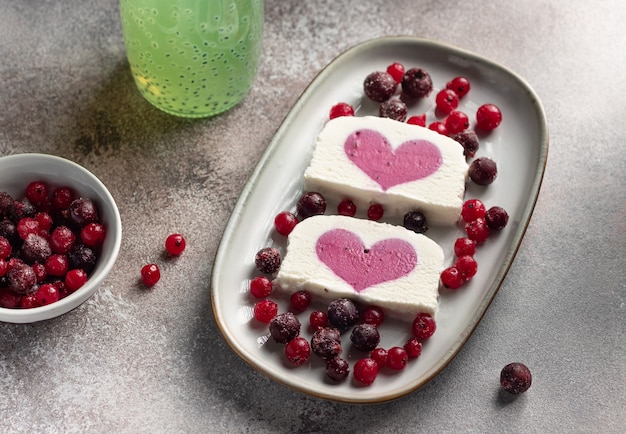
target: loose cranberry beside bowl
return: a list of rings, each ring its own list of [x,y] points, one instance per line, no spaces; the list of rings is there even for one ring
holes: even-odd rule
[[[8,192],[16,201],[26,197],[27,186],[34,181],[41,181],[52,188],[59,187],[68,187],[75,192],[76,196],[89,199],[96,205],[99,221],[105,228],[106,233],[102,245],[98,246],[95,266],[89,274],[86,282],[73,292],[49,304],[26,308],[14,308],[0,307],[0,321],[14,323],[30,323],[49,319],[62,315],[79,306],[92,296],[112,269],[118,255],[121,243],[122,229],[120,214],[114,199],[101,181],[89,171],[74,162],[58,157],[44,154],[29,153],[0,157],[0,192]]]

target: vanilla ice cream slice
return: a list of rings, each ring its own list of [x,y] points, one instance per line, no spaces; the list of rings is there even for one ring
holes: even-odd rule
[[[451,225],[456,223],[459,217],[464,195],[468,169],[461,144],[450,138],[426,128],[385,118],[371,116],[359,117],[345,117],[330,119],[317,137],[311,161],[304,175],[304,187],[306,191],[316,191],[321,193],[329,200],[338,202],[344,199],[350,199],[361,209],[366,209],[373,203],[382,204],[386,217],[396,217],[415,210],[423,212],[429,223],[435,225]]]
[[[374,304],[395,317],[411,319],[420,312],[435,314],[438,308],[438,291],[440,274],[444,267],[444,253],[438,244],[424,235],[415,233],[400,226],[337,215],[321,215],[307,218],[299,223],[289,235],[287,249],[274,283],[277,290],[289,293],[304,290],[328,300],[345,297],[364,304]]]

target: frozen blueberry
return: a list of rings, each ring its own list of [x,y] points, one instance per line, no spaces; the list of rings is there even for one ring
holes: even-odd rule
[[[272,337],[277,343],[287,343],[299,335],[301,327],[300,321],[298,319],[292,312],[279,314],[272,319],[269,325],[269,330]]]
[[[341,354],[342,349],[339,330],[331,327],[323,327],[315,331],[311,340],[311,351],[324,360],[329,361]]]
[[[329,304],[328,311],[328,317],[330,324],[337,328],[342,332],[347,330],[358,323],[359,319],[359,312],[353,301],[345,298],[341,298],[333,301]]]

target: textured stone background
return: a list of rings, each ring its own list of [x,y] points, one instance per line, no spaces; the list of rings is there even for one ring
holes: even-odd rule
[[[478,1],[376,0],[317,1],[267,0],[263,59],[254,88],[242,104],[219,118],[196,121],[180,120],[153,109],[136,91],[126,63],[116,0],[20,1],[0,0],[0,155],[31,151],[51,153],[80,162],[103,180],[119,204],[125,232],[120,257],[110,277],[90,301],[64,317],[33,325],[0,324],[0,432],[126,432],[130,433],[431,431],[439,432],[623,432],[626,415],[626,266],[626,163],[624,139],[626,135],[626,49],[626,6],[622,0],[591,3],[579,0]],[[213,321],[208,290],[212,259],[232,207],[263,150],[297,98],[322,67],[351,45],[377,36],[405,34],[443,41],[481,54],[507,66],[528,80],[542,99],[548,117],[551,139],[548,166],[537,207],[521,249],[497,297],[468,343],[444,371],[421,390],[388,404],[357,406],[321,401],[275,384],[249,367],[229,349]],[[497,380],[500,368],[512,360],[524,360],[533,370],[535,381],[529,393],[510,402],[500,397]],[[189,249],[176,262],[160,257],[165,234],[180,230],[187,236]],[[163,279],[156,290],[145,292],[138,286],[139,265],[156,259],[162,266]]]

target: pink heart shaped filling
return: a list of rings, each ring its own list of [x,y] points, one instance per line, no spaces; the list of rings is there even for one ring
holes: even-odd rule
[[[316,244],[316,252],[319,260],[327,266],[339,277],[352,286],[357,293],[377,284],[397,279],[410,273],[417,266],[417,254],[413,246],[405,240],[393,238],[382,240],[367,248],[359,236],[352,232],[344,229],[333,229],[320,236]]]
[[[403,143],[394,151],[385,137],[376,131],[366,129],[356,131],[347,138],[344,145],[344,150],[348,158],[367,175],[381,186],[384,191],[396,185],[426,178],[436,172],[442,164],[442,156],[438,147],[426,140],[410,140]]]

